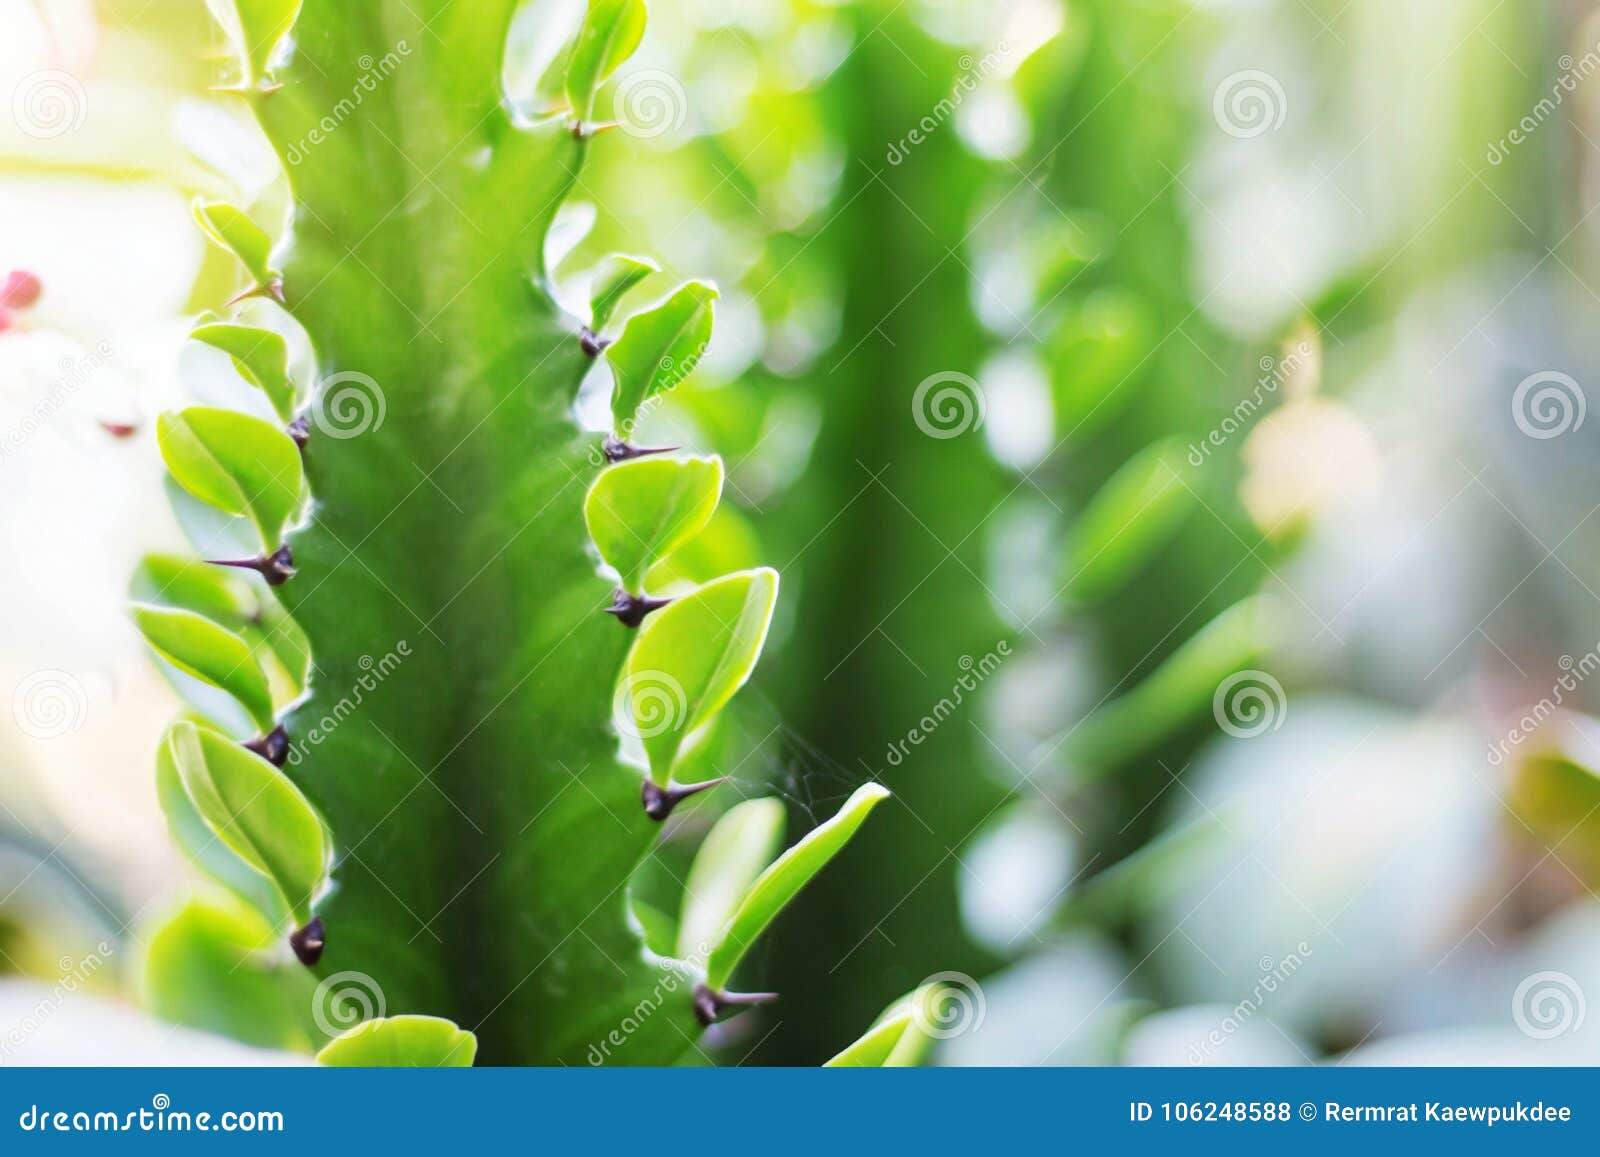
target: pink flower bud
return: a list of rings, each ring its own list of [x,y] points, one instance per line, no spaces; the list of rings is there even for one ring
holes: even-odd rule
[[[36,303],[42,293],[42,283],[36,275],[27,271],[17,270],[9,273],[0,285],[0,306],[18,310],[30,308]]]

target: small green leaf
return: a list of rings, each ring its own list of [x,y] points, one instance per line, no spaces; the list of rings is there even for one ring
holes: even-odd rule
[[[283,528],[299,504],[304,477],[299,449],[285,432],[259,419],[228,410],[191,407],[180,412],[160,415],[156,434],[165,461],[175,480],[194,496],[226,513],[248,516],[259,530],[263,548],[270,553],[281,545]]]
[[[603,471],[591,487],[585,502],[585,517],[590,534],[605,561],[617,571],[625,588],[633,594],[642,594],[647,570],[705,527],[720,500],[724,471],[719,458],[681,458],[654,456],[622,462]]]
[[[707,963],[706,984],[716,990],[724,987],[748,948],[797,894],[848,843],[873,808],[891,793],[878,783],[866,783],[856,790],[833,818],[815,828],[768,867],[746,893],[729,922],[721,940],[713,949]]]
[[[602,84],[637,48],[643,36],[646,20],[645,0],[590,0],[583,24],[568,60],[565,77],[565,91],[573,114],[581,123],[592,120],[595,97]]]
[[[211,9],[225,29],[235,39],[248,84],[256,84],[265,74],[268,63],[274,50],[293,25],[300,7],[301,0],[211,0]]]
[[[616,698],[624,713],[620,723],[643,741],[653,779],[663,787],[670,781],[673,764],[687,736],[708,721],[748,679],[763,646],[775,604],[779,579],[776,571],[765,568],[725,576],[668,605],[646,620],[630,653]]]
[[[286,421],[292,418],[294,407],[294,387],[288,375],[288,347],[282,335],[264,328],[228,323],[211,323],[195,328],[190,336],[229,355],[237,371],[249,382],[265,393],[278,415]]]
[[[217,733],[180,720],[168,730],[167,741],[181,781],[198,813],[219,839],[253,868],[273,881],[298,923],[305,924],[311,919],[311,905],[327,880],[327,844],[323,824],[303,795],[283,773],[263,759]]]
[[[274,711],[269,683],[251,649],[240,636],[204,616],[186,610],[136,603],[131,610],[136,623],[152,647],[165,659],[185,673],[229,693],[242,705],[263,733],[274,727]]]
[[[913,1067],[921,1064],[928,1054],[934,1039],[928,1032],[926,1026],[938,1023],[934,1015],[941,985],[934,984],[923,986],[892,1004],[864,1035],[825,1063],[823,1067]]]
[[[321,1065],[341,1067],[471,1067],[477,1051],[477,1037],[446,1019],[416,1014],[367,1020],[337,1037],[318,1053],[316,1059]]]
[[[258,288],[268,289],[280,280],[280,275],[270,265],[271,242],[269,237],[246,213],[231,204],[196,200],[193,207],[195,218],[203,231],[213,242],[233,253],[242,263]]]
[[[260,602],[245,580],[225,569],[196,559],[170,555],[153,554],[144,556],[130,583],[130,594],[134,601],[193,611],[236,631],[260,614]]]
[[[780,799],[762,798],[737,804],[718,820],[700,846],[684,885],[684,901],[678,930],[677,957],[686,960],[703,960],[720,938],[723,930],[747,890],[770,863],[781,842],[785,821],[785,809]]]
[[[1095,602],[1116,591],[1171,538],[1198,500],[1181,475],[1185,467],[1183,449],[1175,442],[1161,442],[1146,448],[1121,467],[1096,493],[1074,527],[1064,562],[1063,581],[1075,600]]]
[[[631,428],[640,407],[653,396],[676,387],[694,371],[710,342],[717,289],[709,283],[693,280],[682,285],[661,302],[630,317],[617,340],[605,349],[614,379],[612,408],[614,431],[622,436]]]
[[[597,334],[603,331],[620,300],[642,280],[652,273],[659,272],[659,267],[649,260],[625,255],[613,255],[602,264],[591,281],[591,313],[590,330]]]

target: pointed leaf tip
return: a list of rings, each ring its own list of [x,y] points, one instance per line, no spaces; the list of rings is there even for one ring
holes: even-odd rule
[[[581,124],[592,120],[595,100],[599,89],[610,75],[634,53],[643,37],[647,15],[644,0],[590,0],[584,20],[569,57],[565,73],[565,92],[573,115]]]

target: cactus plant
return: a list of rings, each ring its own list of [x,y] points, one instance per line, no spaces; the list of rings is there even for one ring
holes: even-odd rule
[[[247,101],[285,165],[293,206],[283,223],[217,201],[196,204],[199,227],[239,261],[245,282],[227,317],[204,319],[193,338],[223,353],[259,395],[253,413],[197,406],[162,417],[161,448],[206,561],[151,558],[136,577],[134,617],[190,709],[170,730],[157,757],[158,786],[175,838],[200,867],[235,894],[191,903],[154,936],[145,983],[164,1014],[268,1044],[316,1048],[329,1064],[670,1063],[726,1010],[767,998],[728,991],[747,948],[888,793],[871,783],[776,861],[772,827],[731,811],[700,856],[677,947],[658,943],[630,902],[629,881],[677,804],[718,782],[681,783],[674,773],[757,662],[778,593],[778,573],[765,567],[722,576],[669,600],[646,589],[652,568],[710,518],[721,493],[720,461],[637,448],[628,439],[638,409],[693,371],[710,339],[715,288],[690,280],[617,325],[618,306],[654,265],[619,257],[594,275],[588,318],[562,307],[565,274],[546,239],[601,131],[596,93],[643,36],[643,0],[591,0],[577,34],[528,99],[503,92],[501,65],[515,1],[383,0],[234,0],[214,5],[234,47],[228,89]],[[356,975],[379,993],[345,1034],[306,1012],[306,992]],[[572,416],[579,384],[603,357],[615,382],[610,435],[585,433]]]

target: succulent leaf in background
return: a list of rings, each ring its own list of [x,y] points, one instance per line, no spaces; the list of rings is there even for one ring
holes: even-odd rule
[[[867,784],[831,819],[768,865],[778,834],[766,802],[743,803],[723,820],[694,873],[677,957],[648,950],[628,885],[678,802],[717,783],[677,784],[680,757],[752,673],[772,619],[779,577],[768,567],[716,575],[668,600],[648,595],[645,576],[714,517],[724,477],[720,459],[643,455],[625,441],[640,408],[693,373],[711,340],[713,285],[690,280],[604,337],[622,298],[656,267],[642,258],[615,257],[592,279],[588,322],[559,307],[545,241],[592,144],[597,90],[640,43],[646,11],[641,0],[593,0],[565,62],[565,109],[525,109],[502,92],[501,65],[515,0],[236,1],[214,5],[232,36],[236,85],[284,162],[293,205],[287,222],[266,221],[218,200],[195,205],[200,227],[243,266],[246,297],[278,302],[309,341],[316,375],[296,381],[286,339],[239,316],[205,321],[192,336],[224,352],[281,422],[197,406],[161,418],[161,450],[177,483],[259,542],[259,558],[148,561],[134,582],[136,621],[191,703],[158,756],[158,787],[177,843],[238,900],[193,900],[156,934],[145,983],[152,1005],[171,1018],[264,1042],[315,1048],[332,1064],[600,1063],[666,1063],[691,1050],[697,1031],[727,1009],[765,999],[726,991],[748,946],[851,837],[887,791]],[[304,997],[307,967],[321,977],[318,998],[354,976],[373,989],[355,1027],[284,1011]],[[615,384],[611,437],[585,432],[572,416],[579,385],[603,351]],[[208,961],[232,959],[236,967],[202,985]]]

